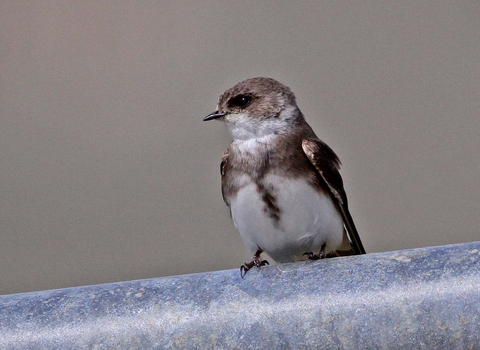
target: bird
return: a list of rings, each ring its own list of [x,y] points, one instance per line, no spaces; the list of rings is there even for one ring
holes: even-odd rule
[[[290,88],[271,78],[255,77],[240,82],[220,95],[215,111],[207,115],[203,121],[223,120],[233,140],[223,155],[220,166],[222,197],[230,211],[232,220],[245,244],[253,255],[252,261],[239,266],[242,279],[252,267],[269,265],[268,261],[262,259],[261,254],[266,253],[278,263],[302,260],[304,255],[311,260],[338,256],[366,254],[348,207],[347,198],[339,171],[341,163],[334,151],[317,137],[297,105],[295,96]]]

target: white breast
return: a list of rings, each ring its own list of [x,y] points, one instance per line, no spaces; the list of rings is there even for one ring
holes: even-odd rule
[[[306,252],[318,253],[324,243],[326,244],[325,253],[334,250],[341,245],[344,231],[342,218],[329,196],[314,189],[304,179],[289,179],[285,177],[273,175],[267,175],[263,180],[263,185],[271,190],[271,194],[275,197],[280,219],[277,221],[268,214],[266,203],[262,199],[257,184],[244,178],[244,185],[231,200],[230,206],[234,223],[252,254],[261,249],[270,255],[276,262],[285,262],[295,260]]]

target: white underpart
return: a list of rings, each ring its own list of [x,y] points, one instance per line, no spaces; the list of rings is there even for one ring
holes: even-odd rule
[[[233,139],[238,140],[247,140],[274,134],[277,130],[282,130],[289,125],[285,121],[277,119],[271,119],[264,121],[255,120],[244,114],[235,114],[233,115],[229,115],[225,118],[228,129]]]
[[[265,120],[259,120],[250,116],[245,113],[227,114],[224,119],[227,125],[229,132],[234,140],[249,140],[259,138],[277,133],[284,133],[292,130],[292,124],[290,120],[293,117],[295,108],[289,107],[283,110],[278,117],[272,118]]]
[[[286,262],[295,260],[306,252],[318,253],[324,243],[326,244],[325,251],[327,253],[341,246],[344,230],[342,217],[335,207],[330,196],[319,192],[307,183],[306,179],[296,179],[270,174],[262,178],[262,183],[276,199],[275,203],[279,210],[279,221],[273,219],[268,212],[267,204],[263,201],[257,185],[250,175],[245,174],[235,180],[240,189],[229,201],[233,220],[243,239],[253,255],[260,248],[278,262]],[[295,117],[295,107],[289,106],[282,111],[279,116],[265,120],[257,120],[246,114],[230,114],[225,117],[225,121],[234,140],[235,151],[245,155],[263,157],[265,150],[265,146],[275,142],[276,134],[291,131],[294,126],[291,119]]]
[[[342,218],[336,209],[330,197],[317,191],[302,179],[294,179],[268,174],[263,183],[273,186],[276,203],[280,211],[280,220],[276,222],[265,209],[267,205],[262,199],[255,183],[248,180],[248,175],[239,180],[245,185],[231,200],[231,209],[233,220],[245,243],[253,254],[261,248],[277,262],[283,262],[294,261],[306,252],[318,253],[325,242],[325,253],[334,250],[341,245],[344,231]]]

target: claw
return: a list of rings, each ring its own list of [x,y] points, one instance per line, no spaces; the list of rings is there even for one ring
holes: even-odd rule
[[[246,261],[240,268],[240,272],[242,280],[246,274],[252,267],[256,267],[259,268],[262,266],[269,265],[269,262],[266,260],[261,260],[259,259],[260,255],[262,252],[262,250],[258,250],[255,254],[251,262],[250,263],[246,263]]]
[[[315,254],[312,252],[307,252],[301,255],[303,256],[307,255],[308,260],[317,260],[325,258],[325,253],[321,252],[319,254]]]
[[[251,267],[247,266],[250,264],[244,263],[245,264],[240,267],[240,273],[242,280],[246,274],[250,269]]]
[[[301,255],[304,256],[306,255],[309,260],[317,260],[322,259],[326,257],[325,250],[326,244],[324,243],[321,248],[320,252],[317,254],[312,253],[314,252],[305,252],[305,253]]]
[[[316,259],[315,257],[317,256],[312,252],[306,252],[302,254],[302,258],[303,256],[307,256],[307,259],[310,260],[317,260],[318,258]]]

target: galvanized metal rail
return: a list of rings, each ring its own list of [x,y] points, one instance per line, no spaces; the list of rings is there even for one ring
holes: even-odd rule
[[[112,349],[153,348],[212,349],[480,349],[480,242],[464,244],[409,250],[277,265],[250,270],[243,280],[237,270],[232,270],[10,295],[0,296],[0,349]]]

